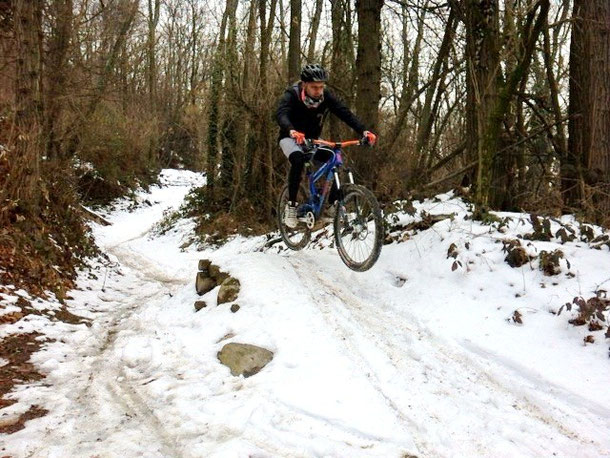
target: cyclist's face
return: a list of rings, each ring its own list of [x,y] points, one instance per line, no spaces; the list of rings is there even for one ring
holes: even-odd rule
[[[310,97],[317,99],[321,97],[323,93],[325,86],[325,82],[304,82],[304,87],[306,94]]]

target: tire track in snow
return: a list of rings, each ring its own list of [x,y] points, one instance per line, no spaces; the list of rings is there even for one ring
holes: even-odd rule
[[[108,252],[116,256],[121,266],[128,269],[129,273],[138,283],[131,286],[129,291],[118,290],[119,296],[128,300],[123,302],[124,307],[120,314],[116,315],[113,320],[105,342],[100,351],[100,357],[97,362],[98,367],[93,369],[92,373],[99,374],[100,383],[112,396],[117,404],[127,411],[131,413],[131,421],[136,422],[150,433],[151,442],[159,444],[158,448],[163,456],[180,457],[181,453],[175,439],[166,433],[164,425],[147,403],[144,397],[124,373],[122,369],[116,367],[111,358],[102,358],[106,351],[111,354],[122,324],[140,308],[148,302],[165,296],[172,287],[183,286],[185,281],[168,275],[147,257],[131,248],[128,243],[147,236],[153,225],[148,230],[121,243],[108,248]],[[134,297],[132,291],[138,292]]]
[[[252,431],[246,432],[221,423],[208,422],[205,430],[195,434],[183,434],[173,435],[147,402],[147,391],[140,388],[140,380],[131,382],[124,370],[116,367],[116,361],[111,357],[103,357],[107,354],[112,355],[118,335],[122,329],[130,329],[129,320],[145,303],[161,298],[172,288],[184,286],[188,281],[170,275],[162,270],[144,254],[133,249],[128,243],[147,236],[147,231],[107,250],[118,259],[120,266],[126,270],[125,276],[134,280],[127,289],[119,289],[112,292],[120,299],[119,304],[120,312],[116,313],[109,324],[109,330],[90,371],[92,379],[85,392],[78,397],[94,419],[98,414],[96,406],[91,407],[91,397],[100,399],[100,392],[109,394],[120,412],[127,414],[129,423],[136,425],[132,428],[137,431],[146,430],[150,433],[145,440],[147,453],[156,448],[162,457],[205,456],[212,453],[218,444],[232,439],[244,440],[258,448],[259,452],[265,453],[269,456],[302,456],[282,447],[275,447],[269,443],[272,437]],[[212,444],[205,447],[200,456],[198,451],[194,454],[185,451],[183,442],[192,439],[199,439],[203,436],[209,437]],[[185,359],[183,364],[177,363],[175,367],[187,367],[189,362]],[[94,420],[90,423],[99,425],[99,421]]]
[[[394,377],[405,379],[406,386],[410,386],[409,375],[415,379],[427,376],[429,380],[417,382],[429,391],[431,385],[436,391],[435,396],[450,396],[454,393],[480,393],[484,399],[468,406],[479,408],[488,418],[490,410],[495,409],[497,418],[513,421],[516,425],[526,421],[535,427],[530,442],[530,453],[534,455],[543,451],[540,446],[540,435],[545,434],[546,444],[557,444],[556,435],[564,436],[564,444],[574,447],[576,442],[589,448],[593,446],[598,450],[591,455],[608,453],[604,446],[595,440],[595,432],[590,433],[591,438],[582,438],[555,417],[571,421],[575,413],[570,405],[561,405],[551,396],[540,395],[532,389],[520,386],[522,393],[516,392],[514,385],[510,385],[520,374],[511,373],[508,383],[498,376],[490,374],[490,370],[497,372],[494,362],[486,361],[488,368],[484,366],[469,353],[439,339],[428,331],[422,336],[423,331],[414,316],[408,316],[410,323],[415,323],[416,331],[402,322],[408,314],[393,315],[378,307],[367,304],[342,284],[342,280],[327,269],[321,273],[322,267],[310,259],[289,257],[288,261],[303,274],[299,276],[308,288],[322,314],[345,342],[363,369],[375,373],[371,361],[367,359],[357,338],[359,334],[365,333],[367,341],[373,342],[396,372]],[[399,394],[376,376],[370,376],[371,382],[401,419],[420,432],[415,442],[425,456],[438,454],[438,448],[423,439],[427,431],[406,412],[422,411],[426,414],[417,416],[436,421],[441,428],[445,419],[415,397],[409,398]],[[581,411],[578,416],[593,426],[596,419]],[[477,453],[489,454],[495,452],[480,442]],[[416,361],[421,373],[414,373],[412,361]],[[333,304],[326,304],[330,296],[336,298]],[[424,348],[418,355],[412,346]],[[409,340],[415,338],[415,334],[420,334],[419,340]],[[497,396],[501,396],[501,402],[497,403]],[[451,374],[446,368],[455,369]],[[418,403],[418,409],[410,408]],[[406,350],[398,351],[402,346]]]
[[[304,286],[309,290],[313,302],[320,311],[323,317],[348,348],[352,360],[357,359],[356,363],[363,372],[367,374],[371,385],[381,396],[405,429],[412,433],[420,430],[418,424],[411,418],[404,413],[402,408],[397,404],[391,395],[387,394],[366,358],[361,353],[358,344],[354,341],[351,330],[347,329],[347,325],[340,323],[335,310],[326,301],[329,296],[335,296],[331,293],[319,290],[321,285],[313,279],[320,280],[317,270],[318,266],[306,267],[294,258],[287,257],[288,262],[292,265],[295,270],[303,273],[299,277]],[[435,456],[434,448],[419,434],[412,437],[418,452],[424,456]]]
[[[158,452],[159,457],[178,457],[182,455],[174,439],[167,434],[162,423],[133,384],[125,377],[112,354],[117,337],[130,317],[145,304],[163,297],[172,288],[184,285],[184,281],[171,276],[160,270],[152,261],[125,245],[134,238],[106,250],[118,258],[120,267],[127,270],[123,275],[134,280],[120,283],[116,290],[106,285],[106,290],[98,296],[99,301],[115,305],[106,311],[98,319],[109,318],[100,329],[105,331],[94,336],[102,341],[96,346],[94,355],[87,355],[94,359],[89,365],[85,374],[78,377],[88,380],[80,393],[69,396],[81,406],[73,409],[69,419],[61,419],[68,423],[73,422],[74,426],[71,436],[80,436],[77,444],[71,444],[74,448],[70,454],[76,455],[90,447],[108,452],[107,441],[113,442],[115,435],[128,434],[130,430],[140,434],[147,430],[145,437],[139,437],[139,442],[146,443],[146,454]],[[28,456],[43,456],[44,447],[32,452]],[[61,435],[61,427],[54,432]],[[144,232],[138,238],[146,236],[148,232]],[[98,434],[104,438],[93,439]]]
[[[135,276],[145,284],[157,284],[168,287],[183,286],[188,281],[182,278],[170,275],[165,271],[160,268],[144,254],[135,250],[124,242],[124,244],[115,245],[107,251],[119,259],[120,265],[129,267],[133,271]],[[138,240],[144,237],[148,234],[146,233],[137,238]]]
[[[446,341],[442,341],[427,330],[426,342],[435,350],[444,356],[443,360],[447,365],[458,364],[462,373],[471,375],[465,378],[469,381],[473,378],[477,383],[482,381],[491,392],[498,391],[520,403],[512,405],[515,409],[524,411],[528,416],[549,426],[570,440],[574,440],[584,445],[591,445],[592,441],[581,437],[555,418],[555,413],[564,418],[570,418],[573,411],[567,412],[565,406],[558,406],[551,397],[541,398],[535,390],[530,390],[527,394],[515,392],[515,387],[504,382],[503,378],[491,375],[489,367],[485,367],[469,353],[463,351]],[[397,317],[389,315],[386,311],[376,311],[377,315],[364,313],[367,309],[368,304],[363,303],[361,298],[357,297],[344,287],[338,287],[339,279],[335,278],[336,283],[331,284],[328,279],[316,273],[319,281],[338,294],[343,301],[358,318],[358,322],[366,322],[370,325],[378,325],[379,332],[372,335],[373,339],[380,343],[385,344],[385,348],[393,350],[392,343],[387,339],[383,340],[375,337],[390,335],[387,323],[392,323],[392,327],[398,325]],[[514,381],[515,376],[522,378],[521,374],[512,372],[510,381]],[[459,392],[463,385],[461,383],[454,386]],[[548,406],[553,409],[553,415],[546,412]],[[379,314],[386,315],[386,320],[379,319]],[[553,441],[553,435],[548,435],[549,443]],[[401,358],[394,358],[393,361],[402,362]],[[411,321],[417,322],[415,317],[411,315]],[[537,454],[537,450],[532,450],[532,453]],[[597,446],[601,449],[601,444]]]
[[[476,344],[468,340],[464,340],[460,345],[467,350],[469,354],[473,354],[491,364],[495,364],[501,367],[512,375],[516,375],[528,382],[531,388],[537,391],[542,391],[551,398],[558,398],[567,404],[589,412],[600,418],[605,418],[608,424],[607,430],[610,431],[610,409],[600,404],[585,398],[562,387],[545,380],[542,382],[537,374],[525,367],[520,365],[514,361],[503,358],[490,352]]]

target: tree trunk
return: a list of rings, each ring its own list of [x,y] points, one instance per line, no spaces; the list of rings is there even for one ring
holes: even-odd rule
[[[243,197],[244,184],[248,182],[252,172],[254,153],[253,148],[248,148],[247,143],[250,121],[251,123],[251,113],[246,110],[242,110],[243,115],[239,118],[236,130],[237,139],[236,140],[237,147],[236,158],[236,173],[234,190],[231,205],[231,209],[235,208],[239,199]],[[243,108],[244,103],[252,103],[252,95],[255,85],[253,80],[255,73],[254,48],[256,37],[256,25],[258,4],[257,0],[251,0],[249,13],[244,55],[243,71],[243,75],[240,93],[241,93],[243,100],[240,105]]]
[[[46,101],[45,130],[45,137],[47,144],[47,152],[52,159],[61,159],[66,155],[61,146],[62,134],[59,129],[60,122],[65,104],[67,74],[68,72],[68,53],[71,41],[72,33],[73,7],[72,0],[55,0],[52,5],[55,19],[50,40],[47,63],[48,87]]]
[[[270,217],[274,202],[273,189],[273,152],[270,138],[271,132],[269,106],[266,102],[270,96],[268,86],[268,67],[273,24],[277,0],[271,0],[269,15],[267,19],[266,2],[260,0],[259,7],[260,31],[261,41],[259,65],[260,96],[259,119],[260,123],[257,154],[253,161],[254,168],[258,169],[258,173],[252,175],[253,181],[249,189],[262,189],[261,196],[266,215]]]
[[[197,47],[199,39],[198,38],[198,31],[200,20],[198,9],[198,2],[194,1],[191,4],[191,20],[190,43],[190,61],[191,65],[190,72],[189,85],[190,105],[196,105],[196,98],[198,82],[198,61],[200,58]]]
[[[357,0],[356,4],[358,19],[358,49],[356,67],[357,81],[356,104],[355,102],[356,111],[366,129],[377,133],[379,124],[379,103],[381,95],[381,11],[384,0]],[[370,183],[374,182],[376,167],[370,167],[370,159],[361,154],[354,156],[354,163],[365,183]]]
[[[158,24],[160,11],[160,0],[148,0],[148,19],[147,54],[147,81],[150,106],[152,110],[156,110],[156,90],[157,78],[156,47],[156,28]]]
[[[290,0],[291,5],[290,14],[290,28],[288,58],[288,82],[289,84],[299,79],[301,50],[301,0]]]
[[[216,200],[216,181],[218,161],[218,147],[219,149],[218,137],[220,125],[220,102],[222,89],[224,68],[225,46],[225,38],[228,18],[230,13],[232,4],[235,0],[226,0],[226,6],[222,19],[218,37],[218,42],[214,58],[208,100],[208,127],[207,150],[206,181],[206,197],[208,201],[208,205],[213,206]]]
[[[349,53],[351,31],[348,27],[346,18],[350,13],[346,5],[346,0],[334,0],[331,5],[332,44],[331,63],[329,84],[333,91],[347,104],[351,104],[353,93],[352,81],[353,67],[350,62],[346,57]],[[330,136],[337,139],[345,137],[348,131],[347,127],[342,124],[335,116],[330,116]]]
[[[520,34],[520,42],[518,46],[522,50],[516,66],[507,76],[505,82],[501,85],[497,101],[489,119],[484,138],[485,144],[485,156],[491,159],[490,185],[488,191],[486,204],[505,210],[511,210],[511,182],[515,167],[510,160],[510,152],[505,148],[501,149],[506,152],[502,155],[497,154],[500,144],[500,137],[502,125],[515,94],[520,84],[525,88],[525,84],[536,43],[546,23],[550,5],[549,0],[539,0],[529,11]],[[538,10],[538,14],[536,18],[536,10]]]
[[[505,158],[497,158],[502,124],[518,86],[527,76],[529,66],[537,39],[542,30],[548,14],[549,0],[540,0],[530,9],[521,33],[519,48],[522,50],[516,65],[503,82],[500,68],[499,15],[497,0],[468,0],[467,20],[466,21],[468,70],[467,131],[468,150],[472,156],[476,151],[477,168],[475,200],[480,205],[501,208],[506,201],[507,192]]]
[[[566,204],[570,206],[585,206],[585,210],[591,210],[598,224],[610,225],[610,37],[610,3],[606,0],[574,0],[573,23],[570,57],[570,86],[568,155],[562,166],[562,185]]]
[[[476,181],[476,195],[479,204],[487,205],[489,189],[491,185],[491,173],[493,154],[485,148],[485,141],[484,137],[487,123],[491,116],[497,97],[497,84],[499,68],[499,43],[498,0],[467,0],[466,21],[467,88],[467,131],[466,136],[468,157],[478,161]]]
[[[235,159],[237,140],[237,136],[235,130],[237,126],[236,122],[240,114],[236,112],[236,105],[231,97],[238,91],[237,60],[237,23],[236,18],[237,0],[231,0],[227,6],[228,12],[228,34],[226,46],[226,50],[223,60],[226,68],[225,75],[225,91],[224,116],[222,140],[222,150],[220,176],[220,197],[223,204],[229,201],[232,191],[231,187],[234,175]]]
[[[42,109],[40,77],[41,73],[42,2],[30,0],[14,0],[13,5],[14,25],[17,60],[16,64],[15,97],[15,124],[18,130],[12,150],[13,156],[8,162],[9,172],[1,179],[5,182],[2,187],[2,199],[0,208],[3,212],[11,210],[13,206],[17,206],[21,212],[27,215],[37,216],[41,195],[40,182],[40,159],[42,147],[41,140],[42,122],[41,113]]]
[[[316,0],[316,5],[313,17],[312,18],[311,27],[309,37],[309,42],[308,51],[307,55],[308,63],[313,63],[315,56],[315,49],[321,16],[323,3],[323,0]]]

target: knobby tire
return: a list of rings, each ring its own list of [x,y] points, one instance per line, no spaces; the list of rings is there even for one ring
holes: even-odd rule
[[[344,185],[343,190],[344,197],[335,214],[334,225],[335,243],[339,254],[343,262],[352,270],[362,272],[370,269],[376,262],[380,255],[383,242],[384,233],[382,216],[378,201],[370,190],[360,185]],[[366,214],[358,214],[361,210]],[[374,234],[369,233],[374,229]]]

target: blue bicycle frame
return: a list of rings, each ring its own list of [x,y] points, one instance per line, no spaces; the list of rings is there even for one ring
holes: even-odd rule
[[[304,212],[311,212],[315,215],[316,219],[320,214],[326,201],[333,179],[339,193],[341,190],[341,185],[338,173],[338,169],[343,165],[342,150],[339,145],[333,149],[325,147],[314,147],[313,155],[311,160],[315,159],[315,154],[320,150],[328,151],[332,157],[317,170],[312,173],[308,166],[307,174],[310,194],[309,202],[305,206]],[[326,179],[322,192],[318,193],[316,182],[324,176]],[[350,182],[353,182],[353,177],[350,171],[349,174]]]

